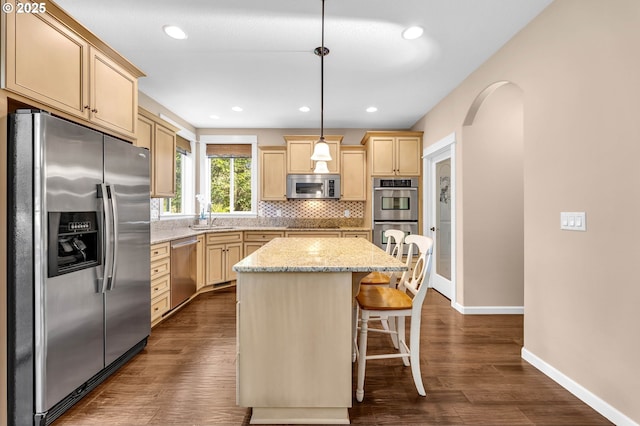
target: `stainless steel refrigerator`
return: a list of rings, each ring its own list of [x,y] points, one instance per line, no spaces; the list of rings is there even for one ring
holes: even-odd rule
[[[17,425],[49,424],[118,368],[145,347],[150,330],[150,267],[149,152],[118,139],[39,111],[21,110],[9,116],[8,159],[8,320],[9,420]]]

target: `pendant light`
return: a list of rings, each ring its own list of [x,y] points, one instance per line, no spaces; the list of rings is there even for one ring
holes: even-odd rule
[[[321,47],[317,47],[314,51],[314,53],[321,58],[321,114],[320,137],[314,146],[314,150],[310,160],[316,161],[316,166],[313,173],[329,173],[326,162],[332,160],[330,153],[329,147],[325,140],[324,135],[323,122],[324,102],[323,98],[324,92],[324,57],[329,53],[329,49],[324,47],[324,6],[325,0],[322,0],[322,26]]]

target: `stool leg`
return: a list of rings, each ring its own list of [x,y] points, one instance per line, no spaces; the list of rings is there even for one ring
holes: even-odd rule
[[[410,342],[410,354],[412,375],[419,395],[426,396],[426,392],[422,380],[420,366],[420,359],[419,355],[420,345],[420,322],[419,312],[416,316],[415,312],[411,319]]]
[[[368,328],[369,312],[366,310],[361,310],[361,324],[359,340],[359,346],[358,369],[357,377],[356,398],[358,402],[362,402],[364,395],[364,386],[366,362],[367,340]]]
[[[399,351],[402,353],[407,353],[406,348],[405,350],[406,344],[405,316],[396,316],[396,322],[398,334]],[[410,366],[409,357],[402,357],[403,364],[406,366]]]
[[[354,302],[352,313],[352,345],[353,343],[352,352],[352,362],[356,362],[358,351],[357,339],[358,335],[357,333],[358,319],[358,304]]]

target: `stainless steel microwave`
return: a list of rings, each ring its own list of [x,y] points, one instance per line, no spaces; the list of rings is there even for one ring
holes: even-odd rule
[[[287,177],[287,199],[340,199],[340,175],[336,174],[289,174]]]

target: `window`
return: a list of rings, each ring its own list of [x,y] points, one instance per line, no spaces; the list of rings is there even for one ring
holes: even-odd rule
[[[206,182],[204,187],[209,198],[212,213],[222,215],[241,215],[256,214],[256,198],[257,173],[256,163],[256,143],[219,143],[207,143],[206,148],[206,169],[208,176],[204,177]],[[221,138],[216,135],[216,139]]]
[[[191,146],[190,142],[181,136],[177,136],[176,147],[176,195],[172,198],[166,198],[162,200],[162,215],[179,214],[193,214],[194,210],[194,177],[193,156],[191,152]]]

